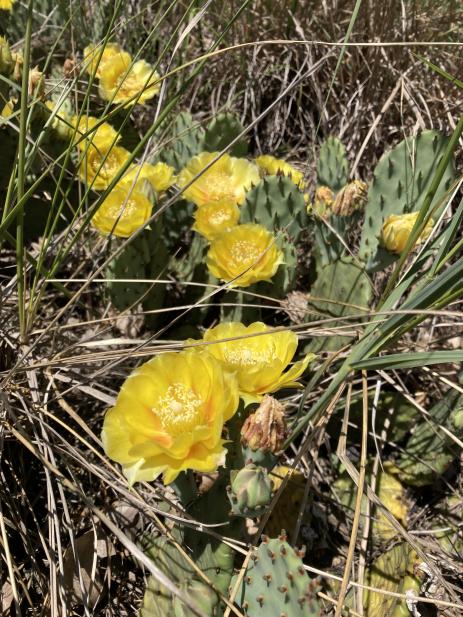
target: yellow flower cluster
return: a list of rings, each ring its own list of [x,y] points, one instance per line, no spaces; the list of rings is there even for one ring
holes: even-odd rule
[[[134,62],[130,54],[122,49],[119,45],[112,43],[91,45],[84,49],[84,62],[88,73],[99,80],[99,93],[101,98],[115,104],[132,105],[138,103],[144,103],[154,97],[160,90],[159,82],[160,76],[149,63],[142,59]]]
[[[93,226],[103,234],[112,233],[121,237],[127,237],[147,222],[151,216],[152,206],[146,186],[150,186],[156,193],[162,193],[175,182],[174,169],[161,162],[154,165],[149,163],[137,164],[129,164],[127,169],[92,219]],[[80,179],[96,191],[105,190],[127,165],[130,158],[130,152],[117,144],[121,135],[108,123],[91,116],[82,116],[81,118],[73,117],[70,122],[75,128],[75,142],[81,157],[79,172]]]
[[[240,396],[247,402],[260,400],[265,393],[299,385],[296,380],[301,376],[311,359],[310,355],[286,370],[294,355],[297,345],[297,336],[291,332],[278,332],[261,323],[252,324],[246,328],[242,323],[221,324],[206,332],[203,340],[207,345],[178,352],[164,353],[137,368],[124,382],[115,405],[106,414],[103,425],[102,440],[106,454],[122,465],[124,474],[131,484],[138,481],[151,481],[162,474],[165,485],[174,481],[180,472],[189,469],[204,472],[212,472],[225,462],[225,442],[222,435],[224,425],[237,411]]]
[[[185,197],[197,206],[193,229],[206,238],[211,244],[207,257],[207,265],[212,275],[228,283],[230,287],[246,287],[258,281],[268,281],[274,276],[283,259],[282,253],[275,244],[275,237],[261,225],[239,225],[239,207],[244,203],[247,191],[260,182],[260,175],[256,165],[243,158],[237,158],[224,154],[216,162],[217,152],[204,152],[192,158],[179,175],[178,183]]]

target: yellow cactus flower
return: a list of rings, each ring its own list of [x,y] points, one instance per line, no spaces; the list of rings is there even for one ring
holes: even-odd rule
[[[5,123],[6,123],[5,120],[11,116],[13,114],[14,110],[14,106],[17,100],[18,99],[10,99],[10,100],[6,102],[1,111],[0,116],[0,126]]]
[[[152,212],[152,204],[144,192],[142,183],[137,183],[134,187],[131,183],[125,182],[119,182],[104,200],[102,204],[92,218],[91,223],[97,230],[106,235],[111,233],[116,236],[121,237],[128,237],[148,221]]]
[[[389,251],[393,253],[399,254],[404,250],[418,216],[420,212],[413,212],[408,214],[398,215],[391,215],[385,219],[382,229],[380,241],[381,245]],[[430,219],[425,228],[415,243],[420,244],[428,238],[432,231],[434,221]]]
[[[116,56],[122,54],[126,54],[120,46],[116,43],[107,43],[102,51],[103,44],[92,44],[86,47],[83,52],[85,69],[89,75],[93,74],[99,79],[106,63],[111,60]]]
[[[264,174],[273,176],[278,175],[283,175],[289,178],[297,185],[300,190],[304,190],[305,186],[303,178],[303,174],[288,163],[285,160],[279,159],[271,155],[262,155],[256,158],[256,162],[259,168]]]
[[[129,157],[130,153],[122,147],[114,146],[113,148],[103,149],[89,148],[87,152],[85,153],[80,165],[79,174],[81,181],[85,182],[95,190],[102,190],[106,189]]]
[[[129,181],[145,179],[150,183],[157,193],[163,192],[173,185],[176,179],[175,174],[175,169],[163,162],[159,162],[154,165],[147,163],[132,166],[124,177],[125,180]]]
[[[306,369],[309,363],[315,356],[311,354],[306,355],[304,359],[293,364],[291,368],[284,372],[292,360],[296,351],[298,343],[297,335],[291,331],[276,331],[260,321],[247,326],[239,322],[230,322],[220,324],[206,331],[203,337],[204,342],[212,343],[206,347],[207,351],[216,357],[226,369],[234,373],[237,378],[241,397],[248,403],[260,401],[264,394],[275,392],[283,388],[301,387],[297,380]]]
[[[228,287],[247,287],[259,281],[270,281],[283,261],[283,253],[276,245],[275,237],[263,226],[256,224],[243,224],[222,233],[212,242],[207,255],[206,262],[210,272],[217,278],[230,283]]]
[[[212,203],[219,205],[242,205],[245,199],[246,193],[252,186],[261,182],[257,166],[243,158],[237,158],[224,154],[183,192],[184,197],[199,207]],[[181,170],[178,180],[178,185],[182,188],[188,184],[210,164],[219,153],[202,152],[190,160],[185,168]]]
[[[130,55],[126,52],[121,52],[111,58],[105,63],[100,75],[99,92],[102,99],[112,102],[113,104],[124,103],[130,104],[143,103],[151,99],[159,92],[160,88],[159,82],[160,76],[145,60],[139,60],[133,63]]]
[[[98,150],[102,151],[107,150],[116,144],[120,139],[122,135],[107,122],[101,122],[101,120],[92,116],[82,115],[79,120],[79,116],[72,116],[71,121],[72,125],[76,127],[76,135],[75,139],[77,143],[77,147],[82,151],[86,151],[89,147],[89,143]]]
[[[195,222],[192,228],[194,230],[210,241],[214,239],[223,232],[235,227],[238,223],[240,212],[238,206],[233,204],[220,204],[210,203],[196,209],[194,216]]]
[[[131,484],[137,481],[151,481],[163,474],[164,483],[168,484],[175,480],[181,471],[189,469],[204,472],[212,472],[225,462],[225,452],[222,431],[224,423],[233,416],[237,409],[239,400],[236,378],[225,371],[214,357],[205,352],[187,350],[178,353],[172,352],[159,355],[135,370],[124,383],[118,396],[115,406],[106,413],[102,434],[103,445],[107,455],[122,465],[124,473]]]
[[[72,136],[73,132],[71,115],[66,111],[63,104],[57,107],[56,103],[50,100],[45,102],[45,105],[51,113],[55,112],[55,114],[51,124],[52,129],[54,130],[59,138],[63,140],[69,140]]]
[[[0,0],[0,10],[4,10],[11,11],[15,2],[15,0]]]

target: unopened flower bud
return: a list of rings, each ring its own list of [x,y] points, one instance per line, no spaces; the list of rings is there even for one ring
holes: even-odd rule
[[[12,58],[14,63],[13,74],[13,79],[18,82],[21,78],[22,74],[23,61],[24,62],[22,53],[20,52],[12,52]]]
[[[285,407],[272,396],[266,395],[257,410],[249,416],[243,424],[241,432],[241,440],[244,446],[248,447],[252,450],[260,450],[264,452],[270,452],[275,454],[281,451],[287,433],[285,417]]]
[[[76,64],[75,59],[71,58],[66,58],[63,65],[63,73],[66,78],[72,78],[76,76]]]
[[[231,484],[228,490],[228,494],[232,507],[232,512],[236,515],[250,517],[260,516],[264,512],[266,507],[271,502],[273,484],[269,477],[266,469],[252,464],[248,464],[242,470],[232,470],[230,474]]]
[[[5,37],[0,36],[0,74],[7,76],[10,76],[14,68],[14,62],[10,48],[8,43]]]
[[[365,203],[367,196],[367,184],[364,182],[359,180],[355,180],[343,187],[336,196],[331,208],[332,213],[337,216],[350,216],[362,208]]]
[[[329,218],[330,214],[330,210],[334,202],[334,193],[329,187],[325,186],[319,186],[315,192],[314,201],[312,205],[312,210],[314,214],[322,218]]]
[[[408,214],[398,215],[392,215],[386,218],[382,228],[380,242],[382,246],[392,253],[400,254],[404,249],[407,243],[418,216],[420,212],[413,212]],[[427,239],[431,233],[434,223],[433,219],[430,219],[415,244],[421,243]]]

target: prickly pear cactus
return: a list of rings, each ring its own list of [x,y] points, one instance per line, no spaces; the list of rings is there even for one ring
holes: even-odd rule
[[[202,150],[204,146],[204,131],[188,112],[181,112],[176,118],[171,129],[171,144],[162,150],[161,155],[161,160],[175,168],[177,172],[184,167],[191,158]]]
[[[361,315],[366,312],[362,308],[368,309],[372,294],[370,280],[361,267],[348,257],[344,257],[336,262],[328,265],[320,269],[316,280],[310,291],[309,304],[311,308],[321,314],[316,319],[339,317],[339,321],[330,323],[328,327],[339,328],[343,323],[342,317],[348,315]],[[315,352],[321,349],[328,350],[337,350],[354,339],[342,336],[338,335],[324,338],[315,338],[310,344],[307,350]],[[351,329],[352,321],[345,322],[347,331]]]
[[[231,511],[233,515],[249,518],[259,517],[265,512],[272,498],[272,481],[269,477],[266,469],[252,464],[249,464],[240,470],[232,470],[230,473],[230,479],[231,485],[228,490],[228,496],[232,507]]]
[[[225,149],[244,129],[242,124],[235,114],[229,113],[220,113],[212,120],[206,129],[204,139],[204,147],[206,151],[213,152],[219,152]],[[248,145],[246,139],[242,139],[234,144],[229,151],[229,154],[236,157],[242,157],[246,155],[248,150]]]
[[[395,257],[379,246],[379,236],[386,217],[393,214],[401,214],[419,210],[429,189],[438,165],[449,139],[437,131],[425,131],[414,137],[407,138],[382,157],[375,169],[373,179],[370,184],[360,245],[359,258],[368,263],[367,268],[372,271],[383,268],[393,261]],[[433,207],[437,204],[455,177],[455,167],[453,159],[447,169],[433,201]]]
[[[414,565],[419,563],[418,555],[405,543],[397,545],[379,557],[366,572],[364,584],[381,590],[404,594],[408,591],[413,591],[418,596],[421,585],[419,580],[414,574]],[[386,595],[382,593],[365,590],[363,596],[364,617],[405,617],[410,615],[404,599]]]
[[[137,279],[160,279],[168,258],[168,253],[161,236],[157,234],[155,230],[145,230],[126,247],[121,254],[117,255],[109,265],[107,271],[107,278],[111,280],[107,284],[108,293],[114,306],[121,311],[141,303],[146,310],[153,310],[162,306],[165,293],[165,284],[155,283],[138,282]],[[118,279],[127,279],[122,282],[118,282]]]
[[[437,541],[442,549],[448,554],[453,557],[460,560],[463,558],[463,529],[461,526],[461,522],[463,514],[463,500],[461,496],[455,495],[451,495],[438,504],[433,513],[433,523],[432,528],[434,532],[433,536]]]
[[[298,189],[292,180],[285,176],[267,176],[259,184],[248,192],[245,202],[241,208],[240,223],[257,223],[266,227],[272,232],[284,230],[291,239],[296,243],[307,222],[306,206],[302,192]]]
[[[340,140],[335,137],[329,137],[322,145],[320,149],[317,165],[317,182],[319,186],[323,185],[328,187],[335,192],[339,191],[347,184],[348,178],[348,163],[344,146]]]
[[[444,425],[455,435],[460,438],[463,436],[463,428],[458,421],[463,405],[463,397],[453,390],[445,394],[445,397],[430,409],[430,418],[425,418],[416,428],[414,432],[410,437],[398,462],[399,476],[402,482],[412,486],[423,486],[431,484],[441,475],[445,472],[452,462],[459,454],[459,448],[449,436],[439,429],[437,425]]]
[[[397,477],[398,469],[389,461],[384,461],[382,469],[378,469],[375,492],[383,504],[400,524],[406,528],[409,510],[409,505],[404,488]],[[347,472],[343,471],[339,477],[334,483],[333,487],[343,506],[353,511],[355,505],[356,493],[355,485]],[[372,521],[370,536],[373,540],[389,540],[396,536],[396,532],[383,513],[372,506],[370,510]],[[362,500],[362,514],[367,512],[367,499],[365,495]],[[369,485],[371,478],[371,473],[367,473],[367,482]]]
[[[263,616],[268,617],[316,617],[324,614],[317,595],[319,588],[318,581],[310,579],[303,566],[302,558],[305,551],[295,551],[286,541],[286,536],[282,535],[277,539],[270,539],[265,536],[259,547],[254,549],[236,598],[237,603],[246,615],[253,617]]]

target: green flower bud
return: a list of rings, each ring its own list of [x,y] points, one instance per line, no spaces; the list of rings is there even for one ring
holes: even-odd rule
[[[267,471],[263,468],[250,464],[239,470],[232,470],[230,474],[231,482],[231,486],[228,490],[228,494],[232,507],[232,513],[238,516],[250,517],[251,518],[259,516],[264,512],[271,500],[272,492],[272,482],[268,475]]]

